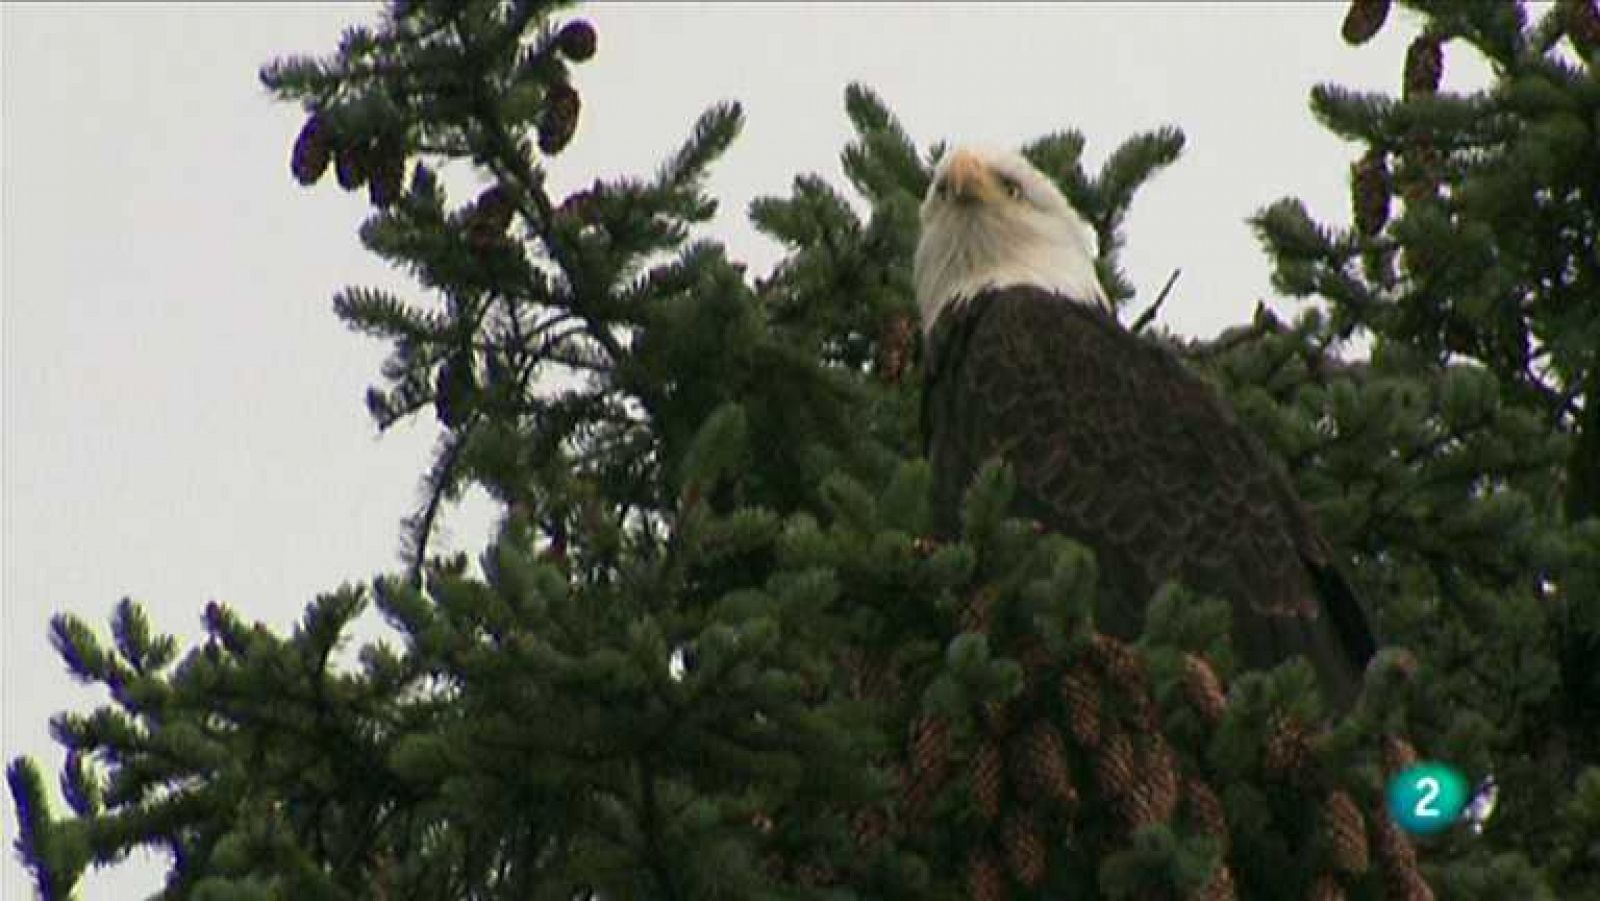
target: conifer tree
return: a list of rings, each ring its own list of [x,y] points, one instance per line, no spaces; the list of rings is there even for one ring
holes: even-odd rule
[[[1516,800],[1542,751],[1537,718],[1579,711],[1550,643],[1596,583],[1582,556],[1600,547],[1571,502],[1582,401],[1562,415],[1489,361],[1440,358],[1347,298],[1357,289],[1397,309],[1417,290],[1410,276],[1382,285],[1357,267],[1412,258],[1400,221],[1346,237],[1281,204],[1258,219],[1285,291],[1329,300],[1287,325],[1266,314],[1210,343],[1167,340],[1224,389],[1284,460],[1354,569],[1385,631],[1412,650],[1384,655],[1351,717],[1326,724],[1308,666],[1239,673],[1229,660],[1227,605],[1171,585],[1152,606],[1145,636],[1124,644],[1094,631],[1095,562],[1083,548],[1008,517],[1009,473],[991,466],[970,490],[962,541],[932,543],[918,420],[918,343],[909,278],[918,204],[942,147],[920,149],[870,89],[850,86],[845,174],[870,211],[858,217],[839,189],[810,174],[748,211],[790,253],[758,280],[697,232],[716,209],[701,180],[742,124],[737,106],[712,107],[650,178],[608,178],[560,199],[545,184],[582,117],[581,66],[604,64],[603,37],[556,2],[398,0],[375,28],[349,28],[332,57],[281,59],[261,71],[268,88],[307,112],[289,164],[299,182],[367,192],[366,247],[417,278],[419,298],[349,287],[334,298],[339,317],[392,349],[368,408],[380,427],[431,414],[441,435],[416,514],[405,523],[406,571],[319,597],[287,636],[247,623],[222,604],[205,609],[206,641],[183,652],[130,601],[117,606],[109,644],[76,617],[57,617],[51,638],[75,677],[108,689],[108,705],[52,723],[68,754],[58,815],[32,761],[10,765],[24,855],[43,897],[68,897],[85,867],[111,865],[142,844],[170,855],[167,895],[182,898],[1433,898],[1568,897],[1594,879],[1586,852],[1600,829],[1600,774],[1576,775],[1576,744],[1542,793]],[[1136,191],[1182,152],[1182,133],[1166,128],[1126,140],[1091,174],[1078,132],[1053,133],[1025,148],[1097,228],[1102,278],[1124,313],[1135,300],[1118,258]],[[1504,782],[1506,802],[1485,833],[1414,849],[1383,813],[1382,782],[1420,749]],[[504,512],[479,574],[427,548],[440,514],[470,485],[486,488]],[[373,604],[393,628],[393,639],[336,654],[350,621]],[[1371,361],[1345,361],[1338,345],[1361,329],[1375,336]],[[485,187],[452,200],[440,171],[472,171]]]
[[[1592,853],[1600,814],[1593,788],[1600,751],[1600,333],[1600,60],[1600,16],[1593,0],[1567,0],[1543,7],[1519,2],[1402,2],[1420,26],[1407,51],[1397,96],[1324,85],[1312,91],[1312,109],[1329,131],[1359,146],[1351,173],[1351,225],[1319,225],[1296,199],[1281,200],[1255,217],[1281,292],[1324,302],[1318,342],[1334,346],[1355,336],[1371,343],[1370,361],[1348,385],[1329,383],[1333,429],[1306,429],[1287,420],[1269,430],[1317,476],[1301,482],[1352,551],[1389,640],[1414,648],[1422,660],[1413,736],[1431,756],[1454,761],[1481,779],[1492,773],[1501,790],[1499,808],[1481,837],[1459,832],[1430,849],[1446,897],[1600,897],[1600,861]],[[1448,90],[1443,75],[1456,55],[1477,54],[1494,74],[1488,87],[1467,93]],[[1391,3],[1351,2],[1343,31],[1357,45],[1384,27]]]

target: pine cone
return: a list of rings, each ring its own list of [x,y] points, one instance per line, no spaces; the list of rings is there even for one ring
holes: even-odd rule
[[[896,767],[897,783],[902,786],[901,795],[901,819],[908,823],[920,823],[926,814],[930,803],[938,790],[938,785],[932,780],[917,776],[904,767]]]
[[[1419,757],[1414,748],[1405,738],[1387,733],[1382,740],[1381,754],[1383,769],[1386,777],[1392,777],[1415,763]]]
[[[1409,142],[1403,155],[1405,178],[1400,182],[1401,194],[1409,204],[1439,197],[1444,165],[1443,155],[1427,137],[1416,137]]]
[[[379,208],[387,208],[399,197],[403,189],[405,170],[405,158],[404,145],[398,137],[392,136],[380,140],[377,144],[371,162],[371,170],[368,185],[370,203]]]
[[[947,770],[951,742],[950,723],[943,717],[926,716],[915,719],[911,725],[911,756],[914,772],[919,775],[939,780]]]
[[[1366,872],[1370,864],[1369,851],[1364,819],[1355,803],[1348,793],[1341,790],[1330,794],[1323,806],[1321,827],[1323,839],[1331,850],[1331,861],[1335,872],[1359,875]]]
[[[974,803],[986,821],[993,821],[999,816],[1003,783],[1003,760],[1000,749],[995,742],[986,740],[978,748],[973,761],[970,779]]]
[[[463,424],[472,410],[477,396],[477,387],[471,356],[465,353],[457,352],[448,357],[436,374],[434,403],[437,418],[445,427],[453,429]]]
[[[1027,811],[1017,811],[1008,817],[1002,833],[1002,842],[1011,871],[1016,881],[1029,888],[1036,887],[1044,878],[1047,862],[1047,851],[1035,818]]]
[[[575,131],[579,116],[581,105],[578,93],[568,84],[559,82],[549,86],[537,128],[539,149],[546,155],[555,155],[567,146]]]
[[[1208,881],[1193,897],[1193,901],[1235,901],[1237,894],[1235,882],[1230,869],[1225,862],[1219,860]]]
[[[908,369],[914,332],[911,315],[901,312],[891,316],[879,343],[878,369],[889,383],[899,383]]]
[[[1341,31],[1343,39],[1351,45],[1360,45],[1371,39],[1382,27],[1390,10],[1391,0],[1351,0]]]
[[[948,722],[940,717],[921,717],[912,723],[909,750],[911,765],[909,769],[901,768],[900,781],[904,787],[903,804],[905,818],[909,821],[919,821],[926,812],[927,806],[944,784],[948,771],[950,743],[950,732]]]
[[[291,155],[291,172],[299,184],[309,186],[318,181],[326,171],[332,156],[331,138],[326,121],[320,113],[313,113],[306,120],[294,143]]]
[[[367,148],[354,144],[337,147],[334,156],[336,177],[341,188],[351,192],[363,185],[368,177],[367,166]]]
[[[1058,729],[1050,722],[1042,719],[1035,722],[1025,738],[1026,762],[1031,781],[1037,784],[1039,792],[1062,807],[1070,809],[1077,803],[1077,796],[1066,755],[1065,743]]]
[[[1388,897],[1399,901],[1434,901],[1435,896],[1430,887],[1418,872],[1413,874],[1396,887],[1396,891]]]
[[[1413,847],[1384,810],[1380,809],[1373,818],[1373,829],[1376,836],[1376,854],[1383,877],[1387,898],[1409,901],[1433,901],[1433,893],[1419,872]]]
[[[1008,893],[1007,881],[1003,870],[992,854],[985,850],[975,850],[969,854],[967,871],[968,897],[973,901],[1005,901]]]
[[[1214,790],[1206,783],[1195,778],[1191,778],[1184,783],[1184,795],[1189,817],[1197,826],[1202,833],[1221,842],[1225,853],[1227,851],[1229,835],[1224,806]]]
[[[556,42],[561,53],[573,62],[585,62],[594,56],[597,44],[597,36],[594,27],[586,20],[579,19],[568,22],[557,35]]]
[[[1329,874],[1322,874],[1311,887],[1306,896],[1307,901],[1345,901],[1346,895],[1335,877]]]
[[[1360,234],[1369,237],[1378,234],[1389,220],[1392,184],[1386,155],[1383,151],[1373,148],[1352,166],[1352,203],[1356,225]]]
[[[1139,781],[1134,758],[1134,749],[1127,733],[1119,731],[1107,735],[1095,761],[1097,785],[1130,828],[1142,821],[1149,821],[1148,811],[1136,795],[1139,785]]]
[[[482,249],[489,247],[503,240],[513,218],[515,206],[508,191],[500,185],[494,185],[481,192],[466,217],[465,228],[468,243],[475,248]]]
[[[1098,632],[1091,641],[1090,658],[1108,677],[1111,683],[1122,690],[1132,692],[1137,688],[1142,688],[1146,682],[1145,669],[1142,661],[1130,645],[1111,636]]]
[[[1061,700],[1066,710],[1069,730],[1079,745],[1087,749],[1092,749],[1098,746],[1101,736],[1101,712],[1099,687],[1097,681],[1084,664],[1078,664],[1062,677],[1060,685]]]
[[[1184,658],[1183,687],[1186,699],[1208,725],[1214,727],[1220,723],[1226,712],[1226,695],[1220,680],[1207,660],[1194,654],[1186,654]]]
[[[1404,66],[1403,97],[1408,98],[1435,94],[1441,82],[1443,61],[1441,43],[1435,35],[1423,34],[1414,39],[1409,46]]]
[[[1178,759],[1171,746],[1162,734],[1155,732],[1141,736],[1142,749],[1140,769],[1144,776],[1139,788],[1148,808],[1149,822],[1166,822],[1171,820],[1179,801],[1181,781],[1178,772]]]
[[[1303,772],[1309,765],[1312,759],[1310,733],[1302,723],[1284,716],[1274,715],[1269,724],[1265,744],[1265,768],[1274,775],[1280,777]]]

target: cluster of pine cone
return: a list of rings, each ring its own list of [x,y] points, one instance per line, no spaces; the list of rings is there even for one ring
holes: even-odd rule
[[[1015,653],[1026,677],[1023,693],[1007,702],[987,704],[978,717],[979,731],[970,747],[958,748],[951,722],[934,714],[917,717],[909,725],[893,809],[865,811],[855,819],[856,840],[864,849],[892,836],[913,836],[951,791],[963,795],[984,825],[984,837],[971,847],[964,862],[966,896],[977,901],[1028,897],[1045,888],[1053,856],[1062,852],[1061,835],[1071,834],[1085,802],[1113,813],[1113,831],[1069,852],[1098,856],[1115,851],[1144,827],[1162,824],[1189,828],[1218,841],[1224,857],[1203,886],[1186,896],[1197,901],[1226,901],[1240,897],[1235,872],[1227,862],[1231,837],[1224,802],[1206,774],[1183,762],[1167,738],[1144,659],[1131,644],[1097,633],[1083,654],[1067,660],[1025,637]],[[1323,868],[1307,890],[1308,901],[1338,901],[1376,870],[1388,898],[1429,901],[1434,897],[1419,870],[1413,848],[1379,804],[1366,813],[1352,794],[1320,777],[1316,757],[1317,735],[1304,724],[1280,716],[1270,722],[1262,750],[1263,775],[1317,805],[1307,853],[1316,854]],[[1217,729],[1229,710],[1222,680],[1203,657],[1191,654],[1182,659],[1181,701],[1207,729]],[[878,696],[901,687],[863,660],[845,661],[864,695]],[[1381,748],[1384,771],[1392,775],[1416,759],[1404,740],[1390,736]],[[993,597],[980,593],[961,616],[963,630],[987,631]],[[813,873],[825,883],[838,874]]]
[[[309,186],[319,181],[332,163],[339,185],[349,192],[366,185],[372,205],[386,209],[401,195],[406,169],[406,147],[402,136],[394,131],[354,141],[337,134],[321,111],[310,113],[295,141],[290,160],[291,173],[300,184]],[[554,155],[566,147],[575,133],[581,107],[579,94],[562,76],[548,84],[536,126],[538,147],[547,155]],[[552,47],[570,62],[585,62],[595,55],[598,37],[591,23],[581,19],[567,22],[555,37]]]
[[[313,112],[307,119],[296,139],[291,156],[291,172],[300,184],[309,186],[319,181],[332,162],[340,186],[349,192],[367,185],[371,203],[385,209],[398,198],[403,185],[406,158],[404,144],[399,135],[389,134],[360,141],[341,140],[334,132],[323,113]]]

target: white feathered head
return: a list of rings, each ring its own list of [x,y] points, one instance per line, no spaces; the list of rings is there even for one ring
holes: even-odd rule
[[[1052,181],[1019,153],[963,147],[947,154],[938,166],[921,208],[921,235],[914,260],[914,280],[923,329],[930,330],[940,313],[984,290],[1024,284],[1041,287],[1086,304],[1105,307],[1108,302],[1095,270],[1095,238],[1092,230]]]

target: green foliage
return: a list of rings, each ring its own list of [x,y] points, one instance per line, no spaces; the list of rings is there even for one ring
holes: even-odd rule
[[[1593,85],[1586,68],[1553,54],[1565,19],[1523,24],[1519,4],[1413,2],[1433,38],[1471,43],[1500,66],[1501,84],[1477,96],[1414,92],[1400,100],[1320,87],[1312,109],[1335,133],[1366,143],[1393,171],[1362,183],[1404,197],[1404,210],[1375,229],[1325,227],[1288,199],[1255,218],[1283,292],[1327,301],[1286,325],[1265,312],[1214,341],[1180,347],[1283,461],[1394,648],[1379,656],[1353,715],[1326,727],[1309,667],[1237,673],[1229,646],[1229,605],[1170,584],[1150,604],[1144,635],[1129,645],[1096,633],[1097,566],[1085,548],[1010,516],[1011,474],[992,465],[969,487],[961,541],[930,542],[911,269],[919,203],[944,146],[920,148],[878,95],[852,84],[843,98],[855,134],[842,153],[848,189],[802,174],[787,195],[753,201],[749,218],[789,254],[756,280],[697,231],[716,210],[704,177],[743,125],[737,105],[712,106],[649,178],[613,178],[557,199],[544,186],[582,112],[577,78],[598,45],[588,22],[555,18],[562,3],[400,0],[375,26],[350,28],[331,58],[286,58],[262,68],[265,85],[309,116],[290,161],[294,178],[367,188],[374,210],[359,232],[368,249],[415,277],[425,301],[354,286],[335,295],[339,319],[391,348],[367,406],[381,429],[432,409],[442,435],[404,539],[408,570],[319,597],[285,636],[212,604],[201,645],[184,650],[127,600],[113,611],[109,641],[74,617],[57,617],[50,638],[74,678],[107,689],[109,702],[52,723],[68,754],[57,812],[31,760],[8,767],[22,853],[43,898],[69,897],[87,866],[112,866],[138,845],[170,857],[167,898],[646,898],[1303,897],[1332,883],[1349,898],[1379,898],[1409,877],[1375,813],[1396,735],[1503,787],[1500,808],[1480,837],[1463,828],[1419,849],[1424,873],[1442,898],[1578,897],[1596,882],[1600,781],[1595,772],[1599,650],[1600,520],[1591,520],[1595,325]],[[1102,279],[1120,307],[1134,294],[1118,260],[1137,189],[1181,154],[1183,135],[1170,127],[1127,139],[1091,175],[1079,132],[1054,132],[1023,148],[1095,226]],[[479,569],[426,551],[447,504],[473,484],[490,491],[505,515]],[[350,623],[370,605],[391,627],[386,639],[346,649]],[[465,202],[448,196],[435,173],[468,166],[487,186]],[[1370,336],[1370,360],[1347,361],[1341,342]]]
[[[1538,9],[1520,2],[1406,2],[1421,18],[1400,97],[1323,85],[1312,92],[1312,111],[1333,133],[1363,146],[1366,156],[1352,170],[1353,227],[1345,229],[1314,223],[1298,200],[1280,200],[1252,220],[1274,263],[1274,285],[1287,294],[1323,300],[1327,316],[1309,315],[1291,329],[1261,321],[1239,342],[1264,345],[1269,367],[1223,360],[1225,380],[1244,397],[1240,408],[1286,456],[1330,533],[1354,552],[1353,568],[1366,597],[1379,599],[1380,632],[1417,652],[1427,675],[1416,682],[1414,735],[1427,755],[1456,762],[1476,780],[1494,772],[1502,800],[1481,838],[1454,834],[1430,850],[1430,871],[1443,897],[1593,897],[1594,876],[1555,864],[1572,833],[1558,812],[1600,745],[1595,623],[1588,614],[1600,560],[1588,538],[1600,509],[1600,358],[1600,260],[1594,255],[1600,196],[1593,47],[1572,2]],[[1430,42],[1483,56],[1495,72],[1490,86],[1467,94],[1441,91],[1419,48]],[[1321,349],[1357,334],[1371,342],[1371,362],[1355,367],[1322,363]]]

